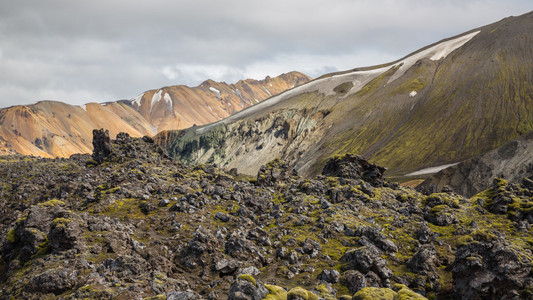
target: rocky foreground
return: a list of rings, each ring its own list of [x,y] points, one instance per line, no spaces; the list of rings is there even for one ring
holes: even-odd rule
[[[112,143],[104,131],[94,131],[94,155],[77,155],[67,159],[48,159],[16,156],[0,157],[0,236],[2,260],[0,264],[0,298],[53,299],[394,299],[516,299],[533,297],[533,234],[533,180],[526,178],[517,184],[496,178],[491,188],[469,199],[457,195],[450,191],[425,195],[383,179],[384,168],[371,164],[360,156],[348,155],[331,158],[320,176],[310,179],[300,177],[282,161],[276,160],[262,167],[256,178],[249,178],[209,165],[188,166],[170,159],[150,138],[136,139],[120,133]]]

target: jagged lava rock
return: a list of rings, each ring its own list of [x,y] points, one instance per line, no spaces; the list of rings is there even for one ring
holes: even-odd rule
[[[384,181],[383,176],[386,168],[372,164],[367,160],[361,156],[350,154],[346,154],[341,156],[336,156],[328,160],[322,171],[322,175],[352,179],[361,179],[372,184],[374,186],[383,186]]]

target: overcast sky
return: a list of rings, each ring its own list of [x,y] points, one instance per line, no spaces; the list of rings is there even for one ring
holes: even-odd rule
[[[471,1],[387,0],[272,0],[266,1],[244,0],[193,0],[189,1],[169,0],[62,0],[1,0],[0,5],[0,107],[32,103],[42,100],[56,100],[74,104],[129,99],[146,90],[176,84],[197,85],[208,78],[229,83],[248,78],[260,79],[294,70],[316,77],[329,72],[390,62],[431,43],[513,15],[520,15],[533,9],[532,0],[475,0]]]

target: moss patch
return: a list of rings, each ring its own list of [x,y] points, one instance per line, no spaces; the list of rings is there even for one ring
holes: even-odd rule
[[[388,288],[383,288],[367,287],[362,289],[355,294],[354,294],[352,299],[355,300],[371,300],[378,299],[389,300],[393,300],[396,294],[397,293],[392,290]]]

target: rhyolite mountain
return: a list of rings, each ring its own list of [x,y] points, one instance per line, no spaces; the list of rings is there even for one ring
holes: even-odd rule
[[[533,25],[533,12],[521,16],[508,18],[432,44],[391,63],[325,75],[308,83],[279,95],[212,124],[179,131],[163,131],[156,136],[156,141],[168,150],[170,155],[183,161],[196,163],[211,162],[226,168],[236,168],[241,173],[254,174],[260,166],[277,157],[284,159],[302,175],[318,174],[329,157],[336,154],[354,153],[362,155],[389,169],[389,175],[401,175],[423,168],[455,163],[489,151],[533,129]]]
[[[94,130],[94,155],[86,154],[57,159],[16,156],[0,156],[0,299],[140,299],[161,300],[190,299],[229,300],[338,299],[349,300],[372,299],[531,299],[533,295],[533,182],[531,177],[513,183],[498,179],[485,191],[469,199],[451,192],[426,195],[383,178],[384,169],[359,156],[351,154],[333,157],[327,161],[321,175],[311,178],[301,177],[286,163],[277,159],[261,167],[253,179],[208,164],[188,165],[172,159],[149,137],[133,138],[121,132],[113,142],[104,130]]]
[[[214,122],[262,100],[310,80],[309,76],[296,72],[290,72],[273,78],[267,77],[263,80],[242,80],[234,84],[229,84],[208,80],[196,87],[189,87],[181,85],[164,87],[159,89],[146,91],[134,99],[103,103],[91,103],[81,106],[76,106],[54,101],[42,101],[32,105],[16,106],[0,109],[0,154],[20,154],[47,157],[67,157],[75,153],[91,153],[92,130],[96,128],[107,128],[113,138],[120,132],[126,132],[133,136],[153,135],[162,130],[169,129],[177,129]]]

